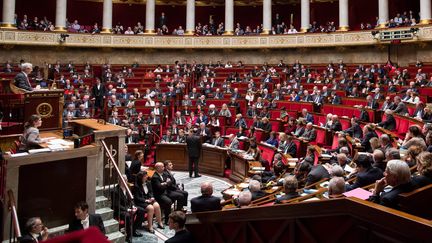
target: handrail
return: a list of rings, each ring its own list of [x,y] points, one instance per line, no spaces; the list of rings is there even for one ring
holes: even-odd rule
[[[115,160],[109,150],[104,140],[102,138],[100,141],[102,145],[102,146],[106,153],[110,161],[110,163],[112,163],[118,176],[120,180],[120,183],[125,187],[127,196],[132,200],[133,200],[133,196],[127,183],[123,177],[119,169],[117,164],[116,164]]]
[[[16,233],[16,237],[18,238],[22,237],[21,232],[18,219],[16,207],[14,195],[12,190],[8,190],[8,202],[9,210],[11,211],[12,223]]]

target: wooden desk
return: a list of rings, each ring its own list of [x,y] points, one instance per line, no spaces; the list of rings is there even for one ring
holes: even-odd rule
[[[231,168],[232,172],[230,176],[231,180],[237,183],[242,181],[247,177],[248,177],[249,166],[249,162],[250,160],[245,159],[241,154],[230,151],[229,150],[229,154],[231,158]]]
[[[174,166],[174,170],[188,171],[188,155],[186,149],[186,144],[176,143],[159,143],[157,144],[156,145],[156,162],[162,162],[166,160],[170,160],[173,162]]]
[[[202,147],[202,153],[201,160],[199,166],[200,172],[204,173],[223,177],[224,176],[224,172],[225,162],[228,155],[227,150],[219,147],[211,147],[204,145]]]
[[[72,211],[75,204],[79,201],[86,201],[89,205],[89,210],[92,214],[95,210],[97,162],[98,157],[102,157],[102,152],[97,145],[90,145],[80,148],[54,152],[47,152],[21,156],[22,157],[13,157],[10,155],[5,155],[5,165],[6,169],[5,184],[5,191],[12,190],[16,199],[17,208],[20,222],[24,223],[29,217],[40,216],[49,228],[55,227],[67,224],[74,218]],[[3,209],[3,240],[9,239],[9,234],[10,214],[6,206]],[[42,133],[43,138],[46,134]]]
[[[81,119],[77,120],[73,120],[70,124],[73,128],[74,133],[80,136],[88,134],[92,132],[94,133],[96,143],[101,146],[101,140],[104,140],[110,152],[116,161],[121,172],[124,173],[125,169],[125,144],[126,128],[107,123],[105,124],[101,124],[95,119]],[[113,173],[113,166],[110,166],[108,157],[106,153],[104,153],[99,156],[97,164],[98,172],[96,177],[97,179],[97,185],[101,186],[114,184],[117,183],[117,178],[116,173]]]

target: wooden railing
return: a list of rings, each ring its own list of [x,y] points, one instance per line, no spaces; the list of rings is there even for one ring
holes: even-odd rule
[[[194,236],[198,242],[234,242],[238,243],[249,242],[382,242],[429,242],[432,236],[432,225],[430,221],[369,202],[353,198],[341,198],[328,200],[297,203],[263,207],[256,207],[214,212],[198,213],[187,215],[186,227]]]
[[[15,198],[12,190],[8,190],[7,195],[8,193],[8,207],[10,211],[11,215],[11,220],[12,222],[10,228],[10,237],[9,242],[14,242],[17,240],[15,239],[20,239],[22,235],[21,234],[20,226],[18,218],[15,200]]]

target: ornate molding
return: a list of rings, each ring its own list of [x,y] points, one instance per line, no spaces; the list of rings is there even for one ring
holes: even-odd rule
[[[41,45],[59,47],[72,47],[131,48],[152,48],[156,49],[160,48],[191,49],[222,49],[226,48],[237,49],[264,48],[295,48],[326,47],[360,45],[384,45],[388,42],[380,42],[373,38],[370,31],[357,31],[311,34],[279,35],[243,36],[209,36],[205,37],[191,36],[160,36],[138,35],[102,35],[80,34],[69,33],[69,37],[64,42],[60,42],[60,33],[54,32],[36,32],[0,29],[0,45]],[[424,26],[419,29],[418,36],[411,40],[406,40],[402,43],[423,42],[432,41],[432,26]]]

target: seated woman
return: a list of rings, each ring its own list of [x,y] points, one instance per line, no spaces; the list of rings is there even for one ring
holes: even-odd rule
[[[39,129],[38,129],[42,124],[42,120],[40,116],[38,115],[33,115],[29,118],[28,122],[25,123],[24,127],[25,129],[22,136],[20,138],[20,145],[18,151],[21,152],[26,152],[31,149],[35,149],[40,148],[40,144],[43,142],[39,135]]]
[[[141,150],[137,150],[134,155],[134,159],[132,161],[128,171],[129,171],[129,174],[127,174],[128,180],[129,182],[134,183],[136,178],[136,176],[141,170],[142,160],[143,162],[144,156],[144,152]]]
[[[413,176],[412,179],[413,184],[415,188],[420,188],[427,185],[432,184],[432,153],[427,152],[423,152],[418,155],[417,160],[417,169],[418,175]]]
[[[146,171],[137,173],[135,184],[132,191],[134,198],[134,202],[136,206],[142,208],[146,211],[147,215],[147,223],[148,221],[147,229],[150,233],[154,233],[153,224],[153,216],[156,215],[156,220],[158,224],[158,228],[164,229],[161,217],[161,210],[159,205],[156,201],[153,195],[152,187],[150,181],[148,181],[148,176]]]
[[[261,161],[261,152],[259,148],[258,148],[256,144],[251,144],[247,152],[246,153],[251,156],[252,156],[255,161]]]
[[[413,187],[411,180],[410,170],[406,162],[399,160],[390,160],[387,164],[386,169],[384,173],[384,177],[376,182],[373,194],[368,200],[391,208],[398,209],[399,207],[399,194],[412,191]],[[383,191],[386,186],[392,186],[392,189],[386,192]]]

